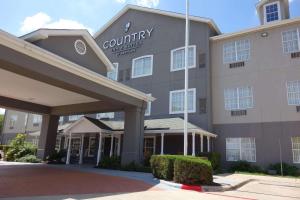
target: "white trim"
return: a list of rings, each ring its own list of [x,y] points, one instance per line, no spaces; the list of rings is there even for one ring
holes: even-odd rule
[[[281,32],[282,45],[282,49],[284,54],[289,54],[300,51],[300,35],[299,28],[291,28],[293,29],[289,29]],[[283,34],[289,32],[293,31],[296,30],[297,32],[298,47],[298,51],[286,52],[285,53],[284,46]]]
[[[184,45],[183,47],[175,48],[177,49],[172,49],[170,54],[171,54],[170,66],[170,70],[171,72],[180,71],[185,69],[185,66],[182,67],[184,68],[178,69],[174,69],[173,56],[174,52],[178,50],[183,50],[181,49],[185,50],[185,49]],[[196,45],[189,45],[189,48],[193,48],[194,52],[194,65],[192,66],[188,66],[189,69],[194,68],[196,68],[196,52],[197,50]]]
[[[79,55],[85,55],[87,51],[87,48],[85,42],[80,39],[77,39],[74,43],[74,47],[76,51]],[[84,47],[84,51],[82,52],[80,52],[77,46],[80,42],[83,46]]]
[[[290,82],[290,83],[293,82],[297,82],[295,81],[299,82],[299,88],[300,86],[300,80],[295,80],[291,81],[286,81],[286,90],[287,100],[287,104],[290,106],[299,106],[300,104],[290,104],[289,101],[289,96],[288,95],[289,93],[288,89],[289,91],[288,84]]]
[[[100,35],[106,30],[117,20],[130,9],[139,11],[143,12],[147,12],[161,15],[173,17],[183,19],[185,19],[185,15],[183,14],[172,12],[166,11],[150,8],[133,5],[128,4],[122,9],[107,23],[99,30],[92,36],[95,38],[96,38]],[[206,23],[219,34],[221,34],[221,32],[215,23],[212,19],[199,17],[193,16],[189,16],[189,19],[193,21],[204,23]]]
[[[282,18],[281,13],[281,9],[279,1],[275,1],[264,5],[263,7],[264,17],[264,24],[272,23],[272,22],[276,21],[280,21]],[[274,20],[274,21],[267,22],[266,7],[274,4],[277,4],[278,10],[278,20]]]
[[[208,38],[212,41],[215,41],[232,38],[233,37],[239,37],[242,35],[249,34],[262,31],[267,31],[270,29],[276,28],[278,27],[285,26],[300,22],[300,17],[295,17],[297,18],[283,20],[279,21],[275,21],[272,23],[270,23],[256,27],[248,29],[241,31],[215,36]]]
[[[81,29],[83,30],[76,30],[68,29],[70,30],[54,29],[39,29],[39,30],[32,32],[21,37],[20,38],[27,41],[32,42],[36,41],[37,40],[46,39],[50,36],[82,36],[93,50],[97,56],[105,65],[108,71],[111,71],[113,68],[113,66],[109,59],[108,59],[104,53],[87,30]]]
[[[131,78],[137,78],[141,77],[150,76],[153,74],[153,55],[144,55],[146,56],[142,56],[132,59],[132,69]],[[139,75],[134,75],[134,71],[135,65],[134,66],[135,61],[141,59],[150,57],[151,59],[151,73],[147,74]]]
[[[109,78],[108,75],[110,73],[115,73],[116,74],[116,78],[115,79],[111,79],[111,80],[118,81],[118,77],[119,67],[119,63],[115,62],[113,63],[114,69],[112,71],[108,72],[107,73],[107,78]]]
[[[300,158],[298,162],[295,161],[294,152],[295,150],[299,151],[299,155],[300,153],[300,149],[294,149],[293,146],[294,146],[293,143],[294,145],[293,138],[297,138],[300,137],[300,136],[293,136],[291,137],[292,151],[293,163],[298,164],[300,164]]]
[[[232,111],[244,109],[247,110],[245,109],[250,109],[254,108],[254,96],[253,87],[251,86],[239,86],[241,87],[229,88],[225,88],[224,91],[224,106],[225,110],[230,111]],[[242,88],[250,88],[250,89],[252,96],[252,102],[251,100],[252,106],[250,106],[246,108],[240,108],[240,102],[239,104],[240,99],[239,94],[239,90]],[[227,109],[226,106],[226,90],[236,90],[237,92],[237,108],[235,109]]]
[[[172,98],[171,98],[173,93],[177,93],[182,92],[184,93],[184,89],[180,89],[182,90],[174,90],[169,92],[169,114],[181,114],[185,111],[181,110],[183,111],[175,111],[177,112],[172,111]],[[194,102],[193,109],[194,110],[189,111],[188,109],[188,113],[195,113],[196,111],[196,88],[192,88],[188,89],[188,92],[191,91],[194,93],[194,99],[193,104]]]
[[[151,110],[152,102],[148,102],[147,105],[147,110],[149,105],[149,113],[146,113],[145,111],[145,116],[150,116],[151,114]],[[152,96],[152,93],[150,93],[146,95]]]
[[[147,95],[139,91],[124,85],[115,81],[113,81],[99,74],[79,65],[48,51],[30,43],[1,30],[0,31],[0,44],[14,50],[22,53],[36,59],[49,64],[55,67],[76,75],[83,78],[104,86],[121,93],[126,94],[145,101],[153,101],[156,99]]]
[[[247,38],[243,38],[245,39],[240,39],[232,41],[230,41],[223,43],[223,64],[226,64],[238,62],[246,61],[250,60],[251,56],[251,40]],[[249,44],[249,54],[248,59],[238,60],[238,52],[237,43],[242,41],[247,41]],[[225,62],[225,45],[231,44],[229,43],[234,43],[235,59],[236,60],[230,61]]]
[[[88,157],[93,157],[96,155],[91,155],[90,152],[91,139],[94,139],[95,141],[96,142],[96,137],[94,136],[90,137],[89,136],[89,140],[88,151]],[[96,144],[96,143],[95,143],[95,144]]]

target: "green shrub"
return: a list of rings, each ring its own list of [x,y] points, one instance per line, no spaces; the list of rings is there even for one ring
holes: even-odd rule
[[[18,134],[11,142],[9,146],[10,146],[5,156],[6,156],[6,160],[10,161],[14,161],[19,158],[21,158],[27,155],[35,155],[37,150],[36,146],[35,146],[32,144],[25,141],[26,139],[26,135],[24,134]]]
[[[150,160],[151,167],[153,176],[160,179],[171,180],[173,180],[174,176],[174,161],[179,158],[184,158],[195,159],[197,160],[201,158],[191,156],[175,155],[153,155]]]
[[[6,156],[8,149],[9,151],[10,146],[8,145],[0,145],[0,151],[3,151],[4,155],[5,158],[5,154]]]
[[[174,181],[179,183],[186,184],[194,185],[205,184],[211,184],[213,180],[212,169],[212,167],[210,161],[198,158],[197,159],[193,159],[189,157],[179,157],[175,159],[174,166]]]
[[[246,161],[239,161],[237,162],[231,166],[230,171],[233,172],[243,172],[258,173],[262,173],[263,171],[259,166],[253,165]]]
[[[298,176],[300,175],[299,170],[300,169],[295,166],[289,165],[286,163],[282,163],[283,173],[284,176]],[[281,164],[279,163],[275,163],[277,164],[273,164],[269,166],[270,171],[271,170],[275,170],[278,175],[281,175]]]
[[[202,157],[207,157],[208,159],[211,163],[212,167],[214,171],[220,170],[221,162],[221,154],[216,152],[209,152],[207,153],[200,153],[199,156]]]
[[[144,172],[151,173],[151,168],[146,166],[139,165],[134,162],[132,162],[126,165],[122,165],[121,167],[121,170],[126,171]]]
[[[19,162],[35,163],[39,163],[42,161],[39,159],[34,155],[26,155],[26,156],[19,158],[14,161]]]
[[[121,165],[120,157],[118,156],[114,156],[110,157],[106,156],[105,158],[104,156],[99,164],[99,167],[107,169],[120,169]]]
[[[46,160],[48,164],[60,164],[64,163],[63,160],[64,157],[66,157],[66,151],[64,150],[59,150],[61,151],[56,151],[51,154],[48,156],[47,156]]]

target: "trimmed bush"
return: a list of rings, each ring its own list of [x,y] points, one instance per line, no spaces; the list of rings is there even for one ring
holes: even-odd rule
[[[39,163],[42,161],[39,159],[34,155],[26,155],[26,156],[19,158],[14,161],[19,162],[35,163]]]
[[[121,165],[121,161],[119,156],[114,156],[110,157],[106,156],[105,158],[104,156],[99,164],[100,169],[101,168],[110,169],[120,169]]]
[[[189,156],[177,155],[153,155],[150,160],[152,172],[153,176],[160,179],[169,180],[173,180],[174,178],[174,164],[175,160],[179,159],[183,159],[183,160],[187,159],[188,160],[203,161],[207,163],[211,163],[208,160],[202,159],[198,157]]]
[[[126,165],[123,165],[121,166],[121,170],[125,171],[129,171],[142,172],[151,173],[151,168],[149,167],[140,165],[135,163],[136,162],[132,162]]]
[[[26,139],[26,135],[24,134],[18,134],[11,142],[9,146],[10,146],[5,156],[7,161],[14,161],[27,155],[35,155],[37,150],[37,147],[32,144],[25,141]]]
[[[231,166],[230,171],[233,172],[245,172],[256,173],[260,173],[264,172],[259,166],[253,165],[246,161],[239,161],[235,163]]]
[[[213,179],[212,172],[212,167],[210,161],[198,158],[197,159],[193,159],[189,157],[179,157],[175,159],[174,164],[174,181],[179,183],[193,185],[197,185],[204,184],[208,185],[212,183]]]
[[[282,163],[283,173],[284,176],[298,176],[300,175],[299,168],[298,168],[295,166],[289,165],[286,163]],[[271,170],[275,170],[276,172],[276,174],[281,175],[281,164],[279,163],[275,163],[277,164],[273,164],[269,166],[270,171]]]
[[[199,156],[202,157],[207,157],[208,159],[211,163],[213,170],[216,171],[220,170],[221,164],[221,154],[216,152],[209,152],[207,153],[200,153]]]
[[[64,150],[59,150],[61,151],[56,151],[51,154],[48,156],[47,156],[46,160],[48,164],[61,164],[66,163],[63,160],[64,157],[65,159],[66,155],[66,151]]]

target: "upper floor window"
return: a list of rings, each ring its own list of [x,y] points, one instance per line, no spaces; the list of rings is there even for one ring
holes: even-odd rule
[[[110,112],[108,113],[99,113],[96,115],[96,119],[113,119],[114,117],[114,112]]]
[[[256,162],[256,149],[255,138],[226,138],[226,160],[229,161],[237,161],[241,160],[251,162]]]
[[[298,80],[294,81],[288,81],[287,84],[287,91],[288,105],[300,105],[300,81]]]
[[[224,93],[225,105],[225,109],[228,110],[239,110],[251,108],[253,107],[253,91],[252,87],[247,86],[245,87],[233,88],[229,89],[225,89]]]
[[[33,126],[38,126],[42,121],[42,116],[40,115],[33,115]]]
[[[236,62],[245,61],[249,60],[250,56],[250,40],[248,39],[243,39],[245,40],[241,40],[225,43],[223,46],[223,63],[232,63]]]
[[[75,121],[82,117],[84,115],[73,115],[69,116],[69,121]]]
[[[153,65],[153,55],[146,55],[148,56],[144,56],[136,58],[132,60],[132,78],[136,78],[146,76],[152,75]]]
[[[185,69],[185,47],[181,47],[171,51],[171,71],[176,71]],[[194,45],[188,47],[188,68],[195,68],[196,66],[196,46]]]
[[[293,29],[291,30],[290,30],[282,32],[282,37],[283,49],[284,53],[290,53],[299,52],[300,50],[300,40],[299,29]]]
[[[277,2],[269,3],[271,4],[266,4],[264,7],[264,15],[265,23],[266,23],[279,20],[281,19],[280,9],[280,5],[278,1]]]
[[[108,72],[107,71],[107,76],[109,79],[117,81],[118,77],[118,65],[120,64],[116,63],[113,63],[114,67],[114,69],[112,71]]]
[[[145,116],[150,116],[151,114],[151,102],[148,102],[147,105],[147,107],[145,111]],[[152,96],[152,94],[147,94],[148,96]]]
[[[170,91],[170,101],[169,110],[170,114],[179,114],[184,112],[184,97],[185,91],[183,90],[178,90],[174,91]],[[194,88],[188,90],[188,112],[192,113],[196,111],[196,89]]]
[[[18,119],[18,116],[16,115],[11,115],[9,119],[9,128],[12,129],[13,129]]]
[[[300,137],[293,137],[291,138],[292,142],[292,146],[293,160],[294,163],[300,163]]]

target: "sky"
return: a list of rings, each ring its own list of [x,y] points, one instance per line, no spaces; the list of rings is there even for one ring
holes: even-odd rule
[[[83,28],[88,29],[91,34],[97,31],[128,3],[181,13],[185,13],[185,0],[47,0],[8,0],[1,1],[0,14],[0,29],[18,36],[28,33],[42,27],[47,28],[72,28],[79,29]],[[258,0],[190,0],[190,14],[192,15],[210,18],[214,20],[222,33],[229,33],[252,27],[259,25],[258,17],[256,11],[255,6]],[[291,17],[300,17],[300,0],[289,0]],[[0,113],[5,112],[0,107]]]

